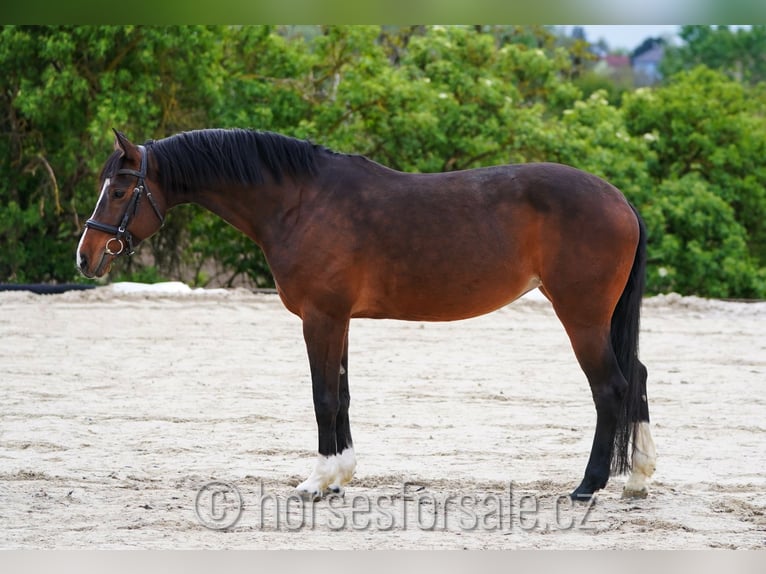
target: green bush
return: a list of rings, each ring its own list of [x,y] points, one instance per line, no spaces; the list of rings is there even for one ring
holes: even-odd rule
[[[0,28],[1,117],[0,172],[0,281],[82,281],[74,267],[74,248],[97,197],[97,175],[112,146],[112,126],[140,141],[203,127],[239,127],[263,129],[311,139],[338,151],[361,153],[399,170],[444,171],[510,162],[560,161],[600,175],[620,187],[645,217],[650,233],[649,292],[671,291],[718,297],[766,297],[766,163],[766,108],[763,85],[702,67],[678,67],[665,84],[652,89],[600,88],[587,69],[589,60],[582,42],[558,41],[552,31],[538,27],[340,26],[280,28],[271,26],[7,26]],[[172,210],[162,231],[144,244],[132,260],[115,265],[113,278],[178,279],[191,283],[273,285],[263,254],[249,239],[202,209],[185,207]]]
[[[754,263],[748,251],[745,228],[736,220],[734,209],[716,194],[709,183],[697,174],[688,174],[678,179],[665,180],[655,194],[655,200],[644,205],[644,215],[647,222],[651,246],[648,282],[654,292],[700,293],[714,297],[759,297],[764,293],[764,275]]]

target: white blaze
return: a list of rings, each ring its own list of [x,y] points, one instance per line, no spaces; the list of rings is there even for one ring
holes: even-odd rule
[[[81,267],[81,257],[80,252],[86,235],[89,229],[90,228],[86,227],[82,235],[77,247],[76,256],[76,260],[77,268],[80,269]],[[103,185],[97,202],[91,217],[92,218],[94,217],[99,204],[100,204],[110,184],[110,178],[106,178]]]

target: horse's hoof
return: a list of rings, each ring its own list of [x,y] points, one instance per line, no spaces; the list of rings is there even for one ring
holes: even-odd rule
[[[296,493],[302,500],[310,502],[316,502],[322,499],[322,492],[316,490],[296,489]]]
[[[337,496],[343,498],[345,497],[345,490],[342,486],[336,485],[332,485],[325,490],[325,495],[330,496]]]
[[[581,502],[586,503],[590,502],[592,498],[595,494],[596,489],[592,489],[588,486],[583,486],[581,483],[570,495],[570,499],[575,502]]]
[[[573,491],[569,496],[572,501],[577,502],[581,502],[586,503],[590,501],[593,496],[593,493],[588,493]]]
[[[648,489],[645,487],[638,489],[634,489],[624,488],[622,494],[622,499],[645,499],[648,495]]]

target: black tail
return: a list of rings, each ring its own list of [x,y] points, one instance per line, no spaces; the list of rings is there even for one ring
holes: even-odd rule
[[[623,398],[619,414],[613,450],[611,470],[613,474],[622,474],[630,470],[631,464],[629,452],[635,421],[640,420],[643,400],[642,396],[645,392],[643,382],[646,376],[645,370],[638,359],[638,346],[641,304],[645,287],[647,240],[646,228],[638,212],[633,208],[639,224],[640,234],[633,265],[627,283],[614,311],[611,323],[611,342],[621,370],[628,384],[628,388]]]

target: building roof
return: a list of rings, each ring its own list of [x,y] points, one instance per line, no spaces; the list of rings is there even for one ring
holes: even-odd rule
[[[625,55],[608,54],[604,59],[605,63],[611,68],[630,67],[630,60],[629,56]]]

